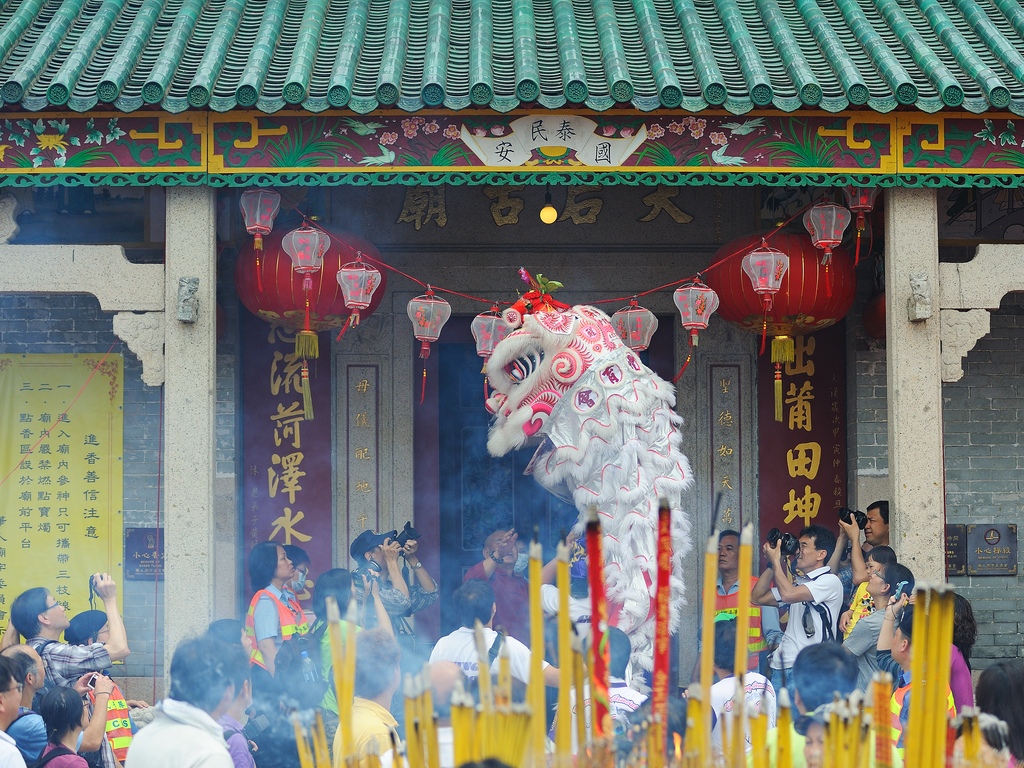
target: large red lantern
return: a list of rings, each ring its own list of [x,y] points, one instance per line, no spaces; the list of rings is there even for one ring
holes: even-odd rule
[[[338,328],[348,322],[351,311],[345,305],[343,293],[336,276],[342,265],[352,261],[360,251],[368,261],[380,263],[380,255],[375,246],[362,238],[347,233],[335,232],[330,235],[330,244],[321,255],[321,270],[304,274],[293,269],[292,259],[284,250],[282,242],[286,233],[272,232],[264,238],[264,250],[257,252],[250,243],[239,251],[235,273],[236,288],[240,299],[246,308],[267,322],[299,333],[306,328],[306,298],[310,298],[308,326],[313,333]],[[375,311],[383,298],[384,290],[377,290],[367,308],[359,311],[364,319]],[[306,277],[311,281],[308,293],[303,288]],[[386,283],[385,273],[381,273],[381,287]]]
[[[718,315],[748,331],[760,334],[763,330],[773,337],[772,359],[776,364],[776,419],[781,421],[781,363],[793,360],[793,337],[815,332],[832,325],[846,315],[853,303],[856,285],[856,276],[849,256],[842,247],[834,248],[831,261],[832,290],[828,291],[825,266],[821,262],[821,255],[807,234],[777,230],[766,236],[768,245],[786,254],[789,259],[788,269],[769,309],[765,310],[764,302],[743,270],[743,258],[762,241],[762,235],[752,235],[732,241],[721,247],[712,259],[712,263],[724,262],[705,273],[706,283],[717,291],[720,301]]]

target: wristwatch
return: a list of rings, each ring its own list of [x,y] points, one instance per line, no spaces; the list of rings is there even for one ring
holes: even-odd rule
[[[414,564],[410,564],[410,568],[418,570],[423,568],[423,563],[420,561],[418,561]]]

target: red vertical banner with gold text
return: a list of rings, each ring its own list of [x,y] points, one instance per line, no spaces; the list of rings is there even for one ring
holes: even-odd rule
[[[314,419],[307,422],[303,415],[301,362],[294,354],[294,332],[266,323],[243,309],[241,313],[241,370],[243,454],[243,495],[244,547],[246,554],[259,542],[268,540],[301,546],[310,556],[311,566],[304,590],[299,590],[298,598],[308,604],[317,575],[333,567],[332,389],[329,334],[321,334],[322,357],[311,362],[310,374]]]
[[[841,322],[824,330],[795,339],[795,360],[783,365],[783,422],[774,420],[774,365],[767,354],[758,357],[759,508],[761,536],[773,527],[794,533],[810,524],[820,524],[837,531],[836,509],[847,505],[846,424],[846,354],[845,323]]]

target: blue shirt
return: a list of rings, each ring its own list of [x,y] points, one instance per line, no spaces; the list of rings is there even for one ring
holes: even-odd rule
[[[7,728],[7,734],[14,739],[18,748],[27,764],[32,764],[37,760],[47,744],[46,729],[41,715],[27,708],[19,707],[19,717]]]

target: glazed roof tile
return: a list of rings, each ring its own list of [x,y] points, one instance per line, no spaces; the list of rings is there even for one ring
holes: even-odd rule
[[[760,107],[792,111],[804,106],[833,111],[866,107],[883,113],[909,104],[928,112],[951,107],[978,113],[996,109],[1024,114],[1024,8],[1020,0],[8,0],[0,9],[0,103],[38,110],[65,107],[79,112],[115,108],[129,113],[154,104],[173,114],[190,108],[279,110],[291,106],[313,112],[344,107],[363,114],[387,107],[509,110],[534,103],[552,109],[581,105],[599,111],[630,104],[641,110],[723,108],[738,115]]]

